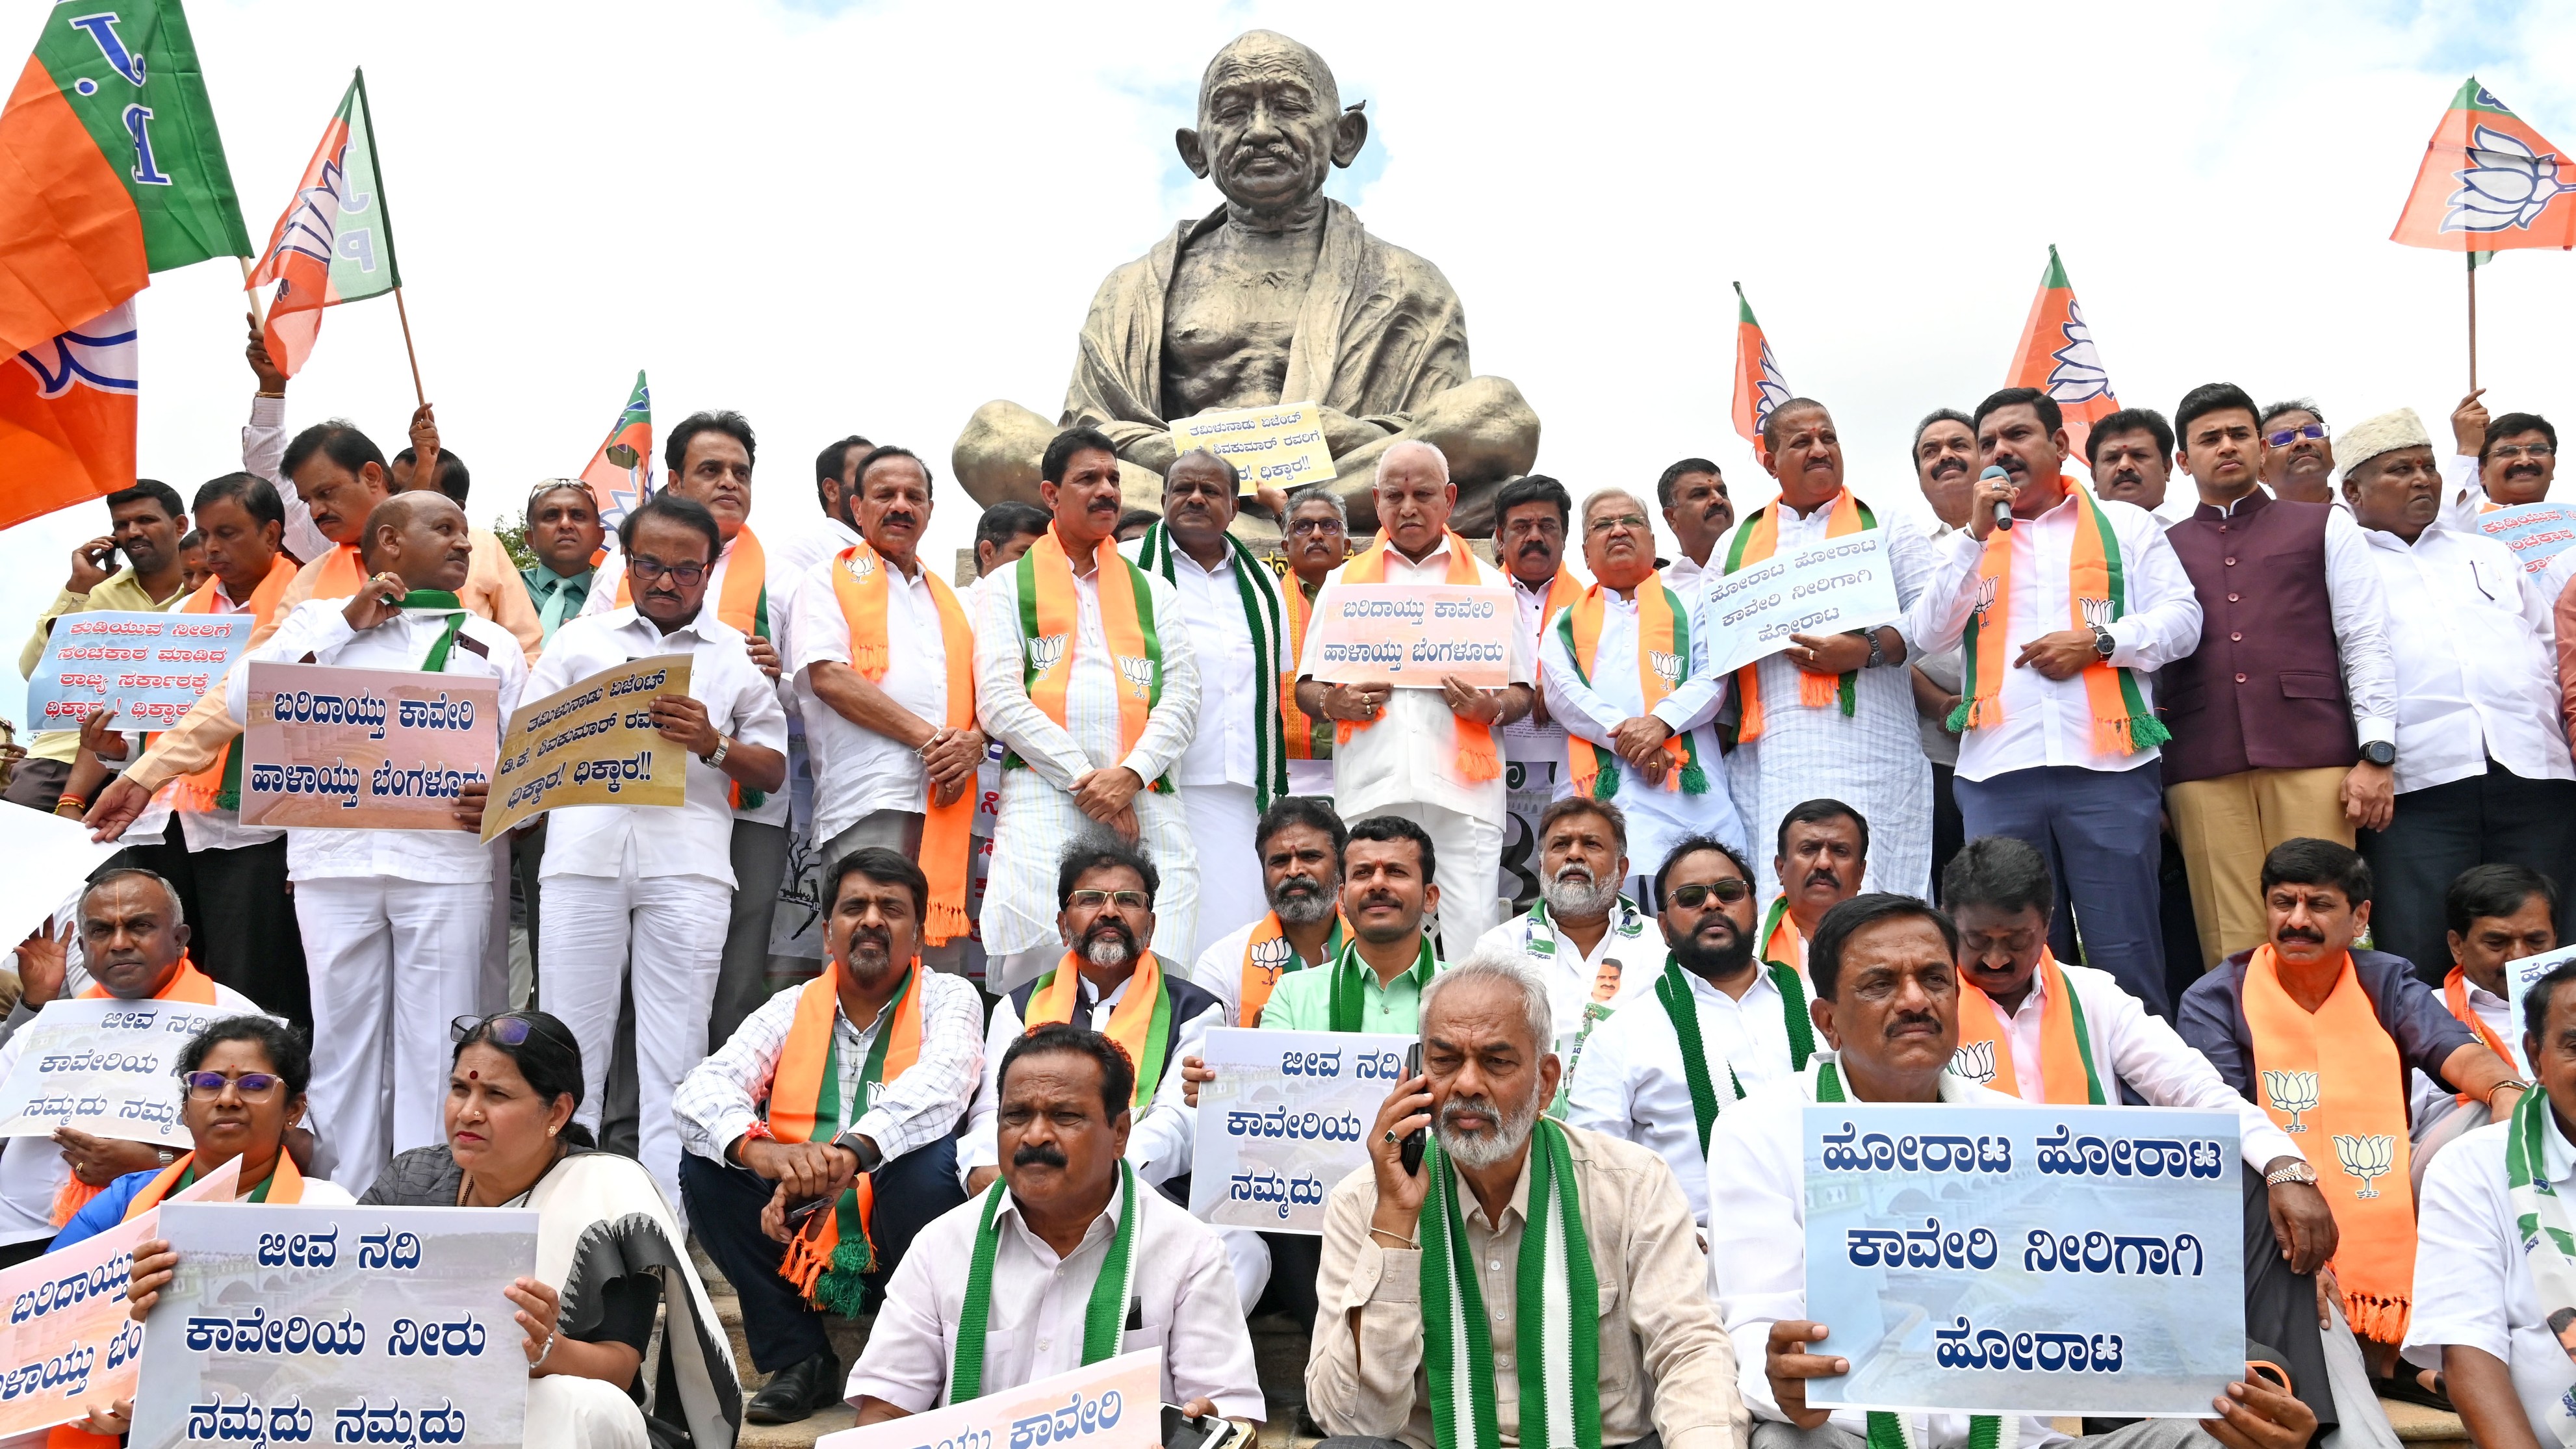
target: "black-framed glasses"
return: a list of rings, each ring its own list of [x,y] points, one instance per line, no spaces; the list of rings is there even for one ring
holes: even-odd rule
[[[1070,893],[1068,904],[1074,907],[1101,908],[1113,904],[1123,909],[1142,911],[1150,909],[1153,898],[1143,890],[1122,890],[1078,889]]]
[[[2266,435],[2265,442],[2270,447],[2285,447],[2298,440],[2323,441],[2328,437],[2328,429],[2321,423],[2311,423],[2306,425],[2281,429]]]
[[[523,1044],[537,1024],[524,1013],[513,1011],[484,1016],[468,1014],[455,1017],[451,1023],[451,1043],[461,1043],[480,1033],[499,1045],[513,1047]]]
[[[682,588],[694,588],[702,582],[708,571],[708,565],[697,563],[665,564],[648,556],[629,554],[628,568],[632,582],[639,586],[648,586],[665,575]]]
[[[1706,884],[1693,884],[1677,887],[1667,892],[1666,899],[1672,904],[1686,910],[1700,909],[1712,895],[1722,904],[1731,905],[1750,897],[1752,887],[1744,880],[1729,878]]]
[[[265,1100],[283,1085],[283,1078],[271,1073],[249,1072],[232,1075],[214,1071],[196,1071],[181,1074],[181,1081],[188,1097],[193,1100],[208,1101],[219,1099],[229,1085],[243,1101]]]

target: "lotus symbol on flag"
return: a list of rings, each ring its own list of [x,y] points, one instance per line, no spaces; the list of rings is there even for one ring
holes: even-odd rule
[[[2440,231],[2493,232],[2528,228],[2559,193],[2576,190],[2576,186],[2559,181],[2556,153],[2535,154],[2525,142],[2510,134],[2483,125],[2476,128],[2474,143],[2465,150],[2471,164],[2453,174],[2463,185],[2448,198],[2449,209],[2440,226]]]
[[[1051,635],[1031,637],[1026,645],[1029,668],[1036,673],[1043,674],[1053,669],[1063,656],[1068,636],[1060,633]]]
[[[2264,1089],[2273,1110],[2290,1113],[2292,1119],[2284,1129],[2289,1132],[2303,1132],[2307,1129],[2298,1119],[2300,1114],[2316,1109],[2319,1096],[2318,1074],[2313,1071],[2291,1071],[2267,1070],[2262,1073]]]
[[[1671,652],[1649,651],[1650,667],[1669,685],[1678,685],[1682,677],[1682,667],[1679,655]]]
[[[1136,697],[1150,700],[1154,674],[1154,664],[1150,658],[1122,656],[1113,656],[1121,674]]]
[[[2046,391],[2060,406],[2088,402],[2109,393],[2108,378],[2078,304],[2070,298],[2068,305],[2068,320],[2060,327],[2067,344],[2051,354],[2057,364],[2047,376]]]
[[[40,398],[58,398],[78,382],[103,391],[132,394],[139,391],[137,330],[131,298],[80,327],[65,331],[37,349],[18,352],[17,359],[37,377]]]
[[[1982,1084],[1991,1083],[1995,1077],[1994,1044],[1991,1040],[1960,1044],[1955,1048],[1950,1070],[1953,1074]]]
[[[2333,1140],[2338,1157],[2347,1175],[2363,1180],[2364,1187],[2356,1194],[2356,1198],[2373,1198],[2380,1196],[2372,1184],[2376,1178],[2392,1171],[2394,1138],[2391,1134],[2368,1135],[2336,1135]]]
[[[1791,399],[1793,395],[1766,339],[1763,343],[1760,356],[1761,375],[1756,385],[1755,426],[1758,432],[1776,407]]]
[[[1248,948],[1252,964],[1265,973],[1265,979],[1274,984],[1286,968],[1294,950],[1292,944],[1284,936],[1254,943]]]

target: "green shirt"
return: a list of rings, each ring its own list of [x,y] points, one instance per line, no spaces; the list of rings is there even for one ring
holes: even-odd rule
[[[1263,1010],[1260,1025],[1265,1030],[1330,1031],[1332,970],[1329,964],[1298,970],[1281,977]],[[1402,1034],[1418,1034],[1422,977],[1418,970],[1407,970],[1389,987],[1380,982],[1374,969],[1363,972],[1362,1031]],[[1434,959],[1434,972],[1446,965]]]

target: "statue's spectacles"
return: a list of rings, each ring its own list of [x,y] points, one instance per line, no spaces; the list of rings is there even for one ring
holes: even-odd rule
[[[2268,434],[2265,439],[2266,445],[2277,448],[2285,447],[2298,440],[2324,441],[2328,435],[2326,427],[2320,423],[2312,423],[2302,426],[2282,429]]]
[[[1667,893],[1667,900],[1682,909],[1693,910],[1701,908],[1713,894],[1721,904],[1730,905],[1746,899],[1751,893],[1751,886],[1743,880],[1729,878],[1706,884],[1691,884],[1675,888]]]
[[[1634,532],[1644,532],[1650,527],[1648,519],[1644,515],[1631,513],[1592,519],[1587,526],[1588,532],[1596,537],[1624,528]]]

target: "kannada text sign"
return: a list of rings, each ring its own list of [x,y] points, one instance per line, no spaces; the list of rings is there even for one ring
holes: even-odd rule
[[[254,615],[102,611],[58,616],[36,668],[27,683],[26,720],[34,731],[76,729],[97,709],[115,708],[120,724],[129,729],[166,730],[204,695],[220,686],[230,662],[245,649],[258,621]]]
[[[1247,494],[1264,487],[1285,489],[1332,479],[1336,473],[1315,403],[1300,403],[1265,407],[1209,411],[1173,424],[1170,435],[1176,454],[1203,448],[1235,466],[1240,475],[1240,491]]]
[[[1512,630],[1518,627],[1518,609],[1508,589],[1484,586],[1356,584],[1328,585],[1317,600],[1311,624],[1318,652],[1314,678],[1329,684],[1387,683],[1397,687],[1436,689],[1452,674],[1476,689],[1500,689],[1509,683]]]
[[[650,657],[603,671],[551,695],[520,705],[503,740],[481,835],[488,841],[525,820],[557,807],[582,805],[677,806],[685,801],[687,755],[682,746],[660,734],[650,720],[650,705],[657,694],[686,695],[690,686],[691,658],[677,653]]]
[[[234,1013],[220,1006],[149,999],[82,998],[52,1000],[18,1032],[18,1059],[0,1086],[0,1137],[48,1137],[64,1125],[99,1136],[188,1150],[192,1141],[179,1116],[181,1093],[175,1070],[180,1051],[207,1024]]]
[[[1321,1233],[1329,1188],[1366,1162],[1366,1130],[1402,1073],[1403,1056],[1415,1038],[1405,1035],[1219,1028],[1209,1031],[1204,1060],[1218,1075],[1202,1087],[1196,1128],[1190,1211],[1211,1224],[1292,1233]]]
[[[1901,616],[1884,528],[1872,528],[1779,554],[1730,574],[1705,575],[1697,626],[1705,631],[1712,668],[1721,675],[1789,647],[1792,634],[1839,634],[1892,622]]]
[[[246,664],[248,693],[240,815],[241,823],[312,828],[445,831],[462,829],[452,812],[465,784],[489,782],[498,742],[498,682],[487,677],[253,661]]]

